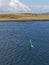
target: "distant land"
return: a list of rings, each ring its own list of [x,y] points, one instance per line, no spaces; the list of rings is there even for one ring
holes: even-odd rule
[[[20,21],[18,22],[23,21],[21,22],[30,21],[49,21],[49,12],[47,13],[43,13],[39,14],[33,13],[27,13],[15,14],[0,14],[0,22],[4,22],[5,20],[5,22],[10,21],[16,21],[14,22]]]

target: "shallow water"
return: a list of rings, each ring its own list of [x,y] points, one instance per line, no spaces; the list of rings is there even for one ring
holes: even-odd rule
[[[49,65],[49,22],[44,22],[40,21],[42,22],[36,21],[38,22],[7,22],[1,23],[0,21],[0,65]],[[30,38],[32,41],[33,46],[34,44],[34,48],[30,49],[29,50],[28,44],[29,46],[29,42]]]

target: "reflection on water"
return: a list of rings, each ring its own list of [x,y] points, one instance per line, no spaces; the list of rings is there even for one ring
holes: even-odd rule
[[[8,22],[6,23],[7,22],[1,23],[0,24],[0,65],[49,65],[49,22],[40,22],[36,21],[38,22],[14,22],[10,23],[12,22]],[[35,48],[29,49],[28,44],[29,46],[29,42],[30,38],[32,40],[32,44],[36,47]]]

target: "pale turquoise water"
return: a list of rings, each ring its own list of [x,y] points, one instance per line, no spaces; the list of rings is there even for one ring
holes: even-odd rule
[[[49,22],[47,21],[48,22],[44,21],[46,22],[39,21],[41,22],[38,21],[36,22],[8,22],[0,23],[0,65],[49,65]],[[33,48],[30,50],[28,46],[29,44],[29,40],[31,39],[32,40],[32,44],[33,44],[35,48]]]

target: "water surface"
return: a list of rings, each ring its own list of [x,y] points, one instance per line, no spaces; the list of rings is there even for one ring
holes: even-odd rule
[[[7,22],[1,23],[0,21],[0,65],[49,65],[49,22],[45,21],[47,22],[44,22],[40,21],[42,22],[36,21],[38,22]],[[35,48],[29,49],[28,44],[29,46],[29,42],[30,38],[32,40],[32,44],[33,44]]]

